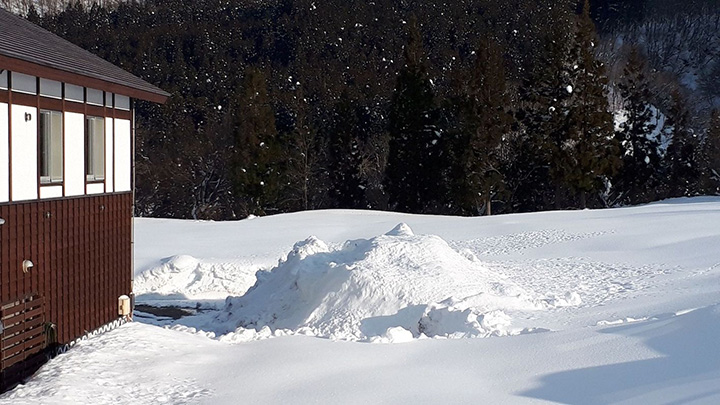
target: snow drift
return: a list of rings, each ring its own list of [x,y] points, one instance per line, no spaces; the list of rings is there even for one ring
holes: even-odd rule
[[[222,332],[247,337],[250,330],[261,331],[261,335],[295,333],[345,340],[358,340],[378,342],[396,342],[425,336],[454,338],[499,336],[523,332],[512,327],[511,312],[515,310],[535,310],[547,307],[548,303],[530,296],[524,289],[486,268],[471,254],[461,254],[454,250],[440,237],[432,235],[417,235],[405,224],[400,224],[388,233],[369,239],[354,240],[332,247],[315,237],[296,243],[291,252],[273,270],[257,272],[257,283],[243,296],[227,298],[224,309],[216,320],[228,327]]]
[[[229,295],[236,295],[243,294],[255,282],[254,271],[252,267],[233,262],[209,262],[187,255],[177,255],[160,260],[160,264],[136,276],[134,283],[134,292],[144,304],[150,302],[156,305],[160,305],[164,302],[175,304],[180,300],[223,300]]]

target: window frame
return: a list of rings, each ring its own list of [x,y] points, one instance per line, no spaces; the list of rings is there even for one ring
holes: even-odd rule
[[[85,179],[86,183],[101,183],[105,182],[106,176],[106,127],[106,121],[105,117],[89,115],[85,115],[85,135],[84,139],[85,145]],[[98,157],[93,152],[95,143],[93,142],[92,135],[95,135],[93,129],[94,129],[93,122],[97,120],[102,121],[102,129],[97,136],[102,142],[101,150],[98,151]],[[102,172],[100,176],[93,172],[90,171],[96,167],[94,159],[100,158]]]
[[[38,124],[38,148],[39,152],[38,161],[38,173],[40,185],[62,185],[64,181],[64,158],[64,135],[63,131],[64,119],[64,115],[62,111],[47,109],[40,109]],[[60,151],[59,155],[59,178],[53,171],[54,161],[53,156],[55,155],[53,152],[54,147],[58,147]],[[51,131],[49,135],[49,146],[50,150],[46,150],[46,144],[47,144],[45,127],[43,123],[44,118],[49,115],[50,119],[49,131]],[[52,117],[55,116],[59,118],[59,134],[52,134]],[[45,174],[46,169],[49,173]]]

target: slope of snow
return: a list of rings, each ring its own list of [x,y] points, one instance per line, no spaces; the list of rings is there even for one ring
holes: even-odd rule
[[[139,303],[170,302],[193,307],[200,300],[216,300],[215,308],[176,320],[136,314],[136,322],[100,336],[89,338],[43,367],[27,384],[0,396],[0,404],[111,403],[116,404],[195,403],[614,403],[720,403],[720,242],[720,197],[671,200],[638,207],[469,218],[426,216],[360,211],[318,211],[223,223],[136,219],[136,288]]]
[[[134,287],[135,294],[140,295],[143,302],[161,305],[167,303],[177,304],[189,300],[193,301],[222,300],[229,295],[241,295],[253,284],[255,269],[235,262],[216,262],[197,259],[188,255],[178,255],[162,259],[157,266],[135,276]]]
[[[407,224],[400,224],[388,233],[369,239],[352,240],[332,249],[314,236],[296,244],[285,260],[269,271],[259,273],[257,283],[242,297],[228,299],[225,309],[216,319],[233,327],[260,329],[265,326],[335,339],[364,340],[381,337],[387,333],[403,333],[398,328],[404,329],[416,337],[423,336],[470,337],[513,334],[505,310],[540,310],[546,302],[531,297],[521,288],[473,260],[458,253],[439,237],[431,235],[415,235]]]

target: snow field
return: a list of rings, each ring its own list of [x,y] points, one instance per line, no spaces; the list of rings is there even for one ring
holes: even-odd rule
[[[136,291],[139,303],[197,308],[197,315],[175,319],[149,316],[105,334],[90,338],[43,367],[30,382],[0,397],[0,404],[106,403],[111,404],[199,403],[225,404],[246,403],[542,403],[603,404],[607,403],[720,404],[720,350],[720,197],[671,200],[639,207],[470,218],[423,216],[348,210],[309,212],[225,223],[136,219]]]
[[[296,242],[275,266],[253,266],[231,260],[206,261],[182,254],[161,260],[159,265],[137,275],[135,289],[140,303],[197,307],[222,310],[176,321],[165,319],[155,323],[211,336],[226,342],[242,342],[296,334],[343,340],[371,342],[403,342],[413,338],[463,338],[503,336],[561,328],[567,323],[553,313],[582,308],[594,308],[619,299],[629,299],[649,294],[660,282],[673,283],[672,274],[681,270],[662,263],[639,264],[598,260],[583,256],[566,256],[567,246],[583,244],[595,249],[613,238],[623,238],[622,231],[607,226],[608,221],[600,222],[602,226],[570,230],[546,228],[550,221],[544,221],[545,228],[448,242],[438,235],[416,235],[407,223],[401,223],[390,231],[374,237],[331,242],[312,237]],[[410,218],[450,236],[467,235],[468,226],[448,232],[449,226],[436,226],[445,221],[463,220],[468,224],[479,219],[449,218],[368,212],[366,217],[377,219],[372,227],[398,217]],[[598,216],[598,211],[545,213],[544,216]],[[330,211],[330,224],[335,213],[347,222],[360,212]],[[547,258],[533,258],[541,251],[553,249],[563,254]],[[254,218],[236,225],[254,225],[273,218]],[[504,218],[532,219],[538,215],[517,215]],[[603,319],[588,319],[581,321],[593,326]],[[338,225],[332,225],[333,239],[338,240]],[[267,263],[271,254],[258,262]],[[514,228],[518,221],[509,221]],[[217,299],[227,297],[223,304]]]

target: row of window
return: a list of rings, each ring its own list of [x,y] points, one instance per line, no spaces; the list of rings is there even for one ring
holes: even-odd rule
[[[100,106],[113,107],[122,110],[130,110],[130,101],[129,97],[99,90],[37,77],[25,74],[4,70],[0,70],[0,90],[6,90],[10,89],[14,92],[36,95],[38,94],[42,96],[56,99],[60,99]]]
[[[39,123],[40,145],[40,178],[41,184],[61,183],[63,179],[64,156],[63,145],[63,115],[60,111],[41,110]],[[85,122],[85,172],[87,181],[102,181],[105,177],[105,118],[88,116]]]

